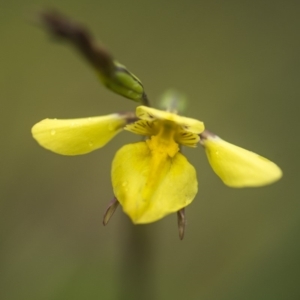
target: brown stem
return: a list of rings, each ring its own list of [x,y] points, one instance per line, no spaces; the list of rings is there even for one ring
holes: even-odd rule
[[[82,25],[74,21],[72,21],[65,16],[55,11],[45,11],[40,14],[40,20],[42,24],[54,37],[65,40],[74,46],[89,62],[94,68],[109,76],[113,72],[114,68],[113,58],[111,54],[103,47],[95,43],[94,39],[87,29]]]

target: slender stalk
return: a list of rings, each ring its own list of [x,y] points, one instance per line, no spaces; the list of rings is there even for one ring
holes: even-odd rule
[[[138,225],[134,225],[128,220],[122,220],[121,225],[122,227],[120,231],[122,235],[120,249],[121,250],[120,265],[119,291],[118,300],[155,300],[156,298],[154,269],[153,260],[154,260],[153,249],[151,234],[151,226]]]

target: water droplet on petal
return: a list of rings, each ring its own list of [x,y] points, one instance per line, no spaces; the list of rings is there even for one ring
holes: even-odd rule
[[[56,133],[57,132],[53,129],[54,130],[50,130],[52,131],[50,132],[53,137]]]
[[[125,180],[122,184],[123,187],[127,186],[127,184],[128,184]]]
[[[91,141],[89,143],[90,148],[91,147],[95,144]]]

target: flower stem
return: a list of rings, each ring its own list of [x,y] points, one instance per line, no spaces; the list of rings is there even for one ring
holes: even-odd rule
[[[155,290],[153,258],[151,235],[150,231],[151,227],[150,226],[134,225],[130,222],[126,220],[127,226],[124,230],[124,222],[122,222],[122,226],[121,233],[122,231],[121,259],[120,267],[119,290],[119,294],[117,299],[144,300],[152,300],[156,299],[156,294]],[[126,236],[123,235],[126,231]]]

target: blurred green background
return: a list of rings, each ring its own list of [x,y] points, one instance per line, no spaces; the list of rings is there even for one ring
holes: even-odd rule
[[[234,1],[156,0],[104,1],[98,0],[74,1],[1,1],[0,3],[0,34],[1,40],[0,63],[1,135],[2,140],[0,206],[0,300],[47,299],[129,299],[119,297],[119,287],[126,273],[130,277],[131,268],[120,270],[133,226],[120,208],[106,228],[102,227],[102,216],[111,197],[110,168],[115,151],[125,143],[137,141],[136,136],[127,132],[120,134],[104,148],[85,156],[63,157],[42,149],[31,137],[30,127],[43,118],[72,118],[102,115],[117,111],[135,110],[135,103],[112,93],[101,86],[93,72],[81,57],[67,45],[56,43],[41,29],[30,24],[35,12],[46,7],[54,7],[87,25],[99,40],[109,47],[116,57],[141,79],[151,100],[155,102],[167,88],[173,87],[185,93],[190,100],[185,115],[203,120],[208,128],[228,141],[258,153],[276,162],[283,170],[284,176],[280,182],[263,188],[238,190],[225,187],[212,171],[201,148],[184,150],[198,172],[199,194],[186,211],[188,219],[185,240],[178,239],[176,215],[171,215],[153,224],[140,226],[139,230],[150,238],[149,261],[154,276],[149,286],[156,299],[253,300],[300,299],[300,264],[299,144],[297,134],[299,127],[300,70],[299,55],[300,1]]]

